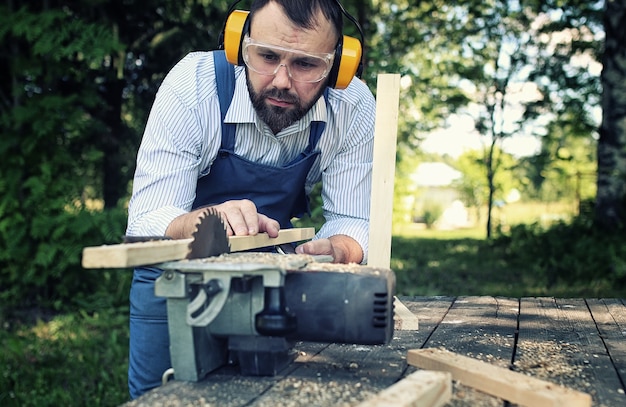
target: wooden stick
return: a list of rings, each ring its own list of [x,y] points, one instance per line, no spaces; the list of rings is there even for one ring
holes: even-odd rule
[[[377,78],[376,112],[372,177],[372,189],[371,196],[368,265],[374,267],[386,268],[390,267],[393,201],[396,153],[400,74],[380,74]]]
[[[393,385],[382,391],[372,398],[361,403],[356,407],[439,407],[444,405],[450,401],[452,394],[451,373],[420,370],[409,375]]]
[[[315,234],[314,228],[294,228],[292,229],[284,229],[279,231],[279,236],[275,238],[271,238],[265,233],[260,233],[254,236],[233,236],[229,237],[230,251],[233,252],[244,251],[264,247],[273,246],[281,244],[302,241],[311,239]]]
[[[419,321],[417,316],[412,312],[396,297],[394,297],[394,330],[412,330],[416,331],[419,330]]]
[[[408,351],[407,358],[408,364],[424,369],[450,372],[453,379],[478,390],[522,406],[543,407],[591,407],[592,399],[589,394],[581,392],[553,383],[535,378],[481,361],[440,349],[416,349]]]
[[[185,259],[189,253],[189,245],[194,239],[180,239],[178,240],[166,240],[87,247],[83,249],[82,264],[83,268],[123,268],[154,264],[169,261]],[[236,252],[311,239],[315,233],[314,228],[295,228],[279,230],[279,237],[271,238],[265,233],[260,233],[254,236],[243,236],[229,237],[230,251]]]

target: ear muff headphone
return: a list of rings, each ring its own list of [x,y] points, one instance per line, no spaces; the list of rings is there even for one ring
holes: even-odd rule
[[[363,69],[362,54],[362,41],[350,36],[342,35],[335,49],[335,55],[333,65],[328,75],[328,86],[337,89],[345,89],[355,75],[360,78]],[[244,65],[242,54],[242,44],[244,36],[249,32],[249,11],[239,10],[233,10],[234,6],[240,1],[236,1],[231,7],[220,38],[219,48],[224,50],[228,61],[235,65]],[[341,9],[342,13],[356,25],[363,39],[363,34],[361,28],[355,19],[347,13],[341,4],[337,2]]]

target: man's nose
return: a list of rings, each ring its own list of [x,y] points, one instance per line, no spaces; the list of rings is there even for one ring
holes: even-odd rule
[[[275,74],[274,75],[273,85],[278,88],[288,89],[291,88],[291,80],[288,68],[286,64],[279,65]]]

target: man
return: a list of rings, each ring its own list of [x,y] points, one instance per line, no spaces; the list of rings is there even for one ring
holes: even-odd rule
[[[250,25],[241,46],[245,66],[235,67],[235,88],[231,103],[222,124],[212,51],[192,53],[176,65],[162,83],[153,106],[138,155],[130,208],[127,235],[165,235],[177,239],[190,237],[201,213],[210,205],[220,213],[229,235],[254,235],[262,231],[274,238],[281,227],[289,227],[290,218],[306,211],[306,193],[321,179],[325,222],[312,241],[296,246],[296,253],[331,255],[336,263],[366,262],[375,104],[367,87],[355,77],[345,90],[328,89],[328,74],[342,29],[342,11],[335,0],[255,0],[249,14]],[[160,384],[161,376],[170,366],[165,299],[154,297],[154,282],[161,272],[154,268],[135,269],[131,293],[129,386],[132,399]]]

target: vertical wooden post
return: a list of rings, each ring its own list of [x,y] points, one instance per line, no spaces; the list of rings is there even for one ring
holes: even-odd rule
[[[400,74],[379,74],[377,78],[376,111],[374,141],[374,146],[370,219],[368,266],[386,268],[390,266],[394,182],[395,172],[397,131],[400,79]]]

